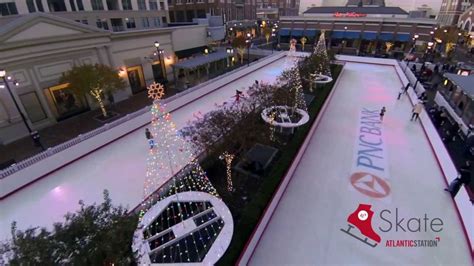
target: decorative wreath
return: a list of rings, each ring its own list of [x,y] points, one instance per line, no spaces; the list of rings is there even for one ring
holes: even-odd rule
[[[150,98],[154,100],[158,100],[162,98],[163,98],[164,94],[165,94],[165,90],[162,84],[154,82],[147,88],[148,92],[148,98]]]

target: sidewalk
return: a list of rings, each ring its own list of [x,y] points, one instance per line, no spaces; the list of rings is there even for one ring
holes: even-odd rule
[[[100,127],[104,124],[92,118],[100,114],[100,110],[96,109],[59,122],[49,127],[39,130],[41,141],[46,149],[62,143],[80,135]],[[26,137],[9,144],[0,146],[0,164],[13,159],[18,162],[41,152],[41,148],[35,147],[31,138],[30,137]],[[112,111],[119,114],[110,121],[112,121],[124,116],[129,113],[134,112],[146,106],[151,104],[151,100],[147,98],[147,94],[146,91],[142,91],[135,95],[134,95],[127,99],[117,103],[113,107],[108,107],[107,111]],[[169,96],[176,93],[174,93],[171,88]]]

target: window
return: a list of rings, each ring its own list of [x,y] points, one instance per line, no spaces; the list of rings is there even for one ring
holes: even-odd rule
[[[82,0],[76,0],[77,2],[77,6],[79,11],[84,11],[84,6]]]
[[[188,4],[192,4],[193,2],[193,0],[186,0],[187,5]]]
[[[0,3],[0,12],[2,16],[14,15],[18,14],[17,7],[16,9],[16,4],[13,2],[9,2],[5,3]]]
[[[125,18],[127,28],[136,28],[135,19],[133,18]]]
[[[158,7],[157,0],[149,0],[150,11],[151,10],[158,10]]]
[[[144,17],[140,20],[142,20],[142,27],[145,28],[149,28],[150,26],[149,20],[148,17]]]
[[[91,0],[92,9],[95,10],[104,10],[104,8],[102,0]]]
[[[154,27],[160,27],[160,18],[159,17],[155,17],[154,19],[153,17],[153,21]]]
[[[161,10],[165,10],[164,2],[160,2],[160,6]]]
[[[141,10],[146,10],[146,4],[145,0],[138,0],[138,9]]]
[[[67,11],[66,6],[64,0],[48,0],[47,2],[50,12],[63,12]]]
[[[111,18],[112,31],[113,30],[115,32],[120,31],[124,31],[124,29],[123,22],[121,18]]]
[[[122,4],[123,10],[132,10],[132,5],[131,0],[122,0]]]
[[[162,18],[162,23],[165,24],[167,23],[167,19],[164,15]]]
[[[82,24],[88,25],[88,20],[86,19],[84,19],[80,22],[82,22]]]
[[[76,11],[76,8],[74,0],[69,0],[71,8],[72,11]]]
[[[36,5],[38,9],[39,12],[44,12],[43,3],[42,5],[42,0],[36,0]]]
[[[108,10],[119,10],[119,7],[118,0],[106,0],[106,2]]]
[[[97,19],[96,23],[97,27],[105,30],[109,30],[108,24],[106,19]]]
[[[27,0],[27,5],[29,13],[33,13],[36,12],[36,8],[34,4],[33,0]]]

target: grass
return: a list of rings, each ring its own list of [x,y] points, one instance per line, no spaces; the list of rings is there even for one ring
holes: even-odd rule
[[[216,265],[231,265],[235,264],[244,247],[258,222],[265,208],[271,199],[282,179],[285,175],[304,140],[332,89],[335,82],[331,82],[323,87],[319,87],[314,91],[315,98],[309,107],[308,111],[310,115],[310,121],[304,126],[297,131],[292,139],[282,151],[280,156],[271,171],[262,178],[263,180],[250,202],[241,210],[240,219],[234,222],[234,234],[230,245],[226,252]],[[336,81],[342,69],[342,66],[336,65],[332,66],[333,77]]]

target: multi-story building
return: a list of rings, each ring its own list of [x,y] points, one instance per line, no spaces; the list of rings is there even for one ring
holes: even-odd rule
[[[263,19],[277,19],[282,16],[297,16],[299,12],[300,4],[300,0],[257,0],[257,17]]]
[[[256,4],[255,0],[166,0],[169,7],[169,12],[170,22],[192,22],[194,18],[205,18],[207,14],[214,16],[221,16],[224,21],[250,19],[256,19]]]
[[[384,7],[385,5],[385,1],[383,0],[348,0],[346,6],[351,7]]]
[[[459,28],[465,31],[469,34],[469,38],[466,40],[468,43],[469,47],[474,47],[474,23],[473,25],[474,19],[474,6],[472,6],[464,12],[460,17],[458,23],[458,28]]]
[[[57,16],[74,20],[81,23],[89,25],[93,25],[99,28],[116,32],[132,30],[139,30],[166,26],[169,20],[168,15],[168,2],[165,0],[8,0],[0,2],[0,12],[2,21],[8,21],[19,15],[42,12],[47,13],[51,13]]]
[[[401,56],[415,45],[421,45],[432,40],[434,31],[437,24],[435,20],[429,19],[418,19],[408,18],[408,13],[400,8],[396,7],[355,7],[342,6],[338,7],[314,7],[309,9],[300,16],[280,18],[279,31],[279,42],[285,43],[295,38],[299,43],[303,36],[307,39],[307,44],[316,43],[319,34],[324,31],[330,48],[340,52],[356,54],[375,54],[384,51],[389,52],[396,56]]]
[[[440,11],[437,18],[438,22],[442,25],[457,25],[460,15],[465,11],[471,6],[473,5],[474,1],[474,0],[443,0],[442,2]]]

